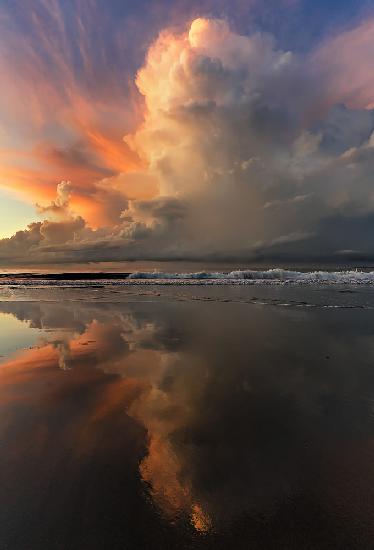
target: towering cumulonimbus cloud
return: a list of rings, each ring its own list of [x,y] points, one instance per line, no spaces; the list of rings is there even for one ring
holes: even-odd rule
[[[149,171],[159,179],[160,198],[166,203],[173,199],[174,207],[164,227],[162,245],[173,251],[177,242],[179,251],[189,256],[206,254],[229,255],[292,253],[316,253],[323,243],[327,243],[326,254],[344,248],[345,234],[319,238],[334,217],[338,217],[340,226],[357,215],[365,222],[373,207],[370,185],[373,156],[373,139],[374,117],[369,104],[360,106],[366,109],[355,110],[344,104],[347,90],[340,89],[342,104],[337,95],[332,99],[326,71],[334,82],[336,74],[327,60],[329,48],[336,49],[336,41],[325,45],[308,58],[277,50],[271,37],[267,35],[240,36],[232,31],[224,20],[195,19],[186,34],[162,33],[150,49],[144,67],[138,72],[137,85],[145,99],[147,109],[143,126],[125,140],[149,166]],[[152,209],[155,199],[148,203],[147,213],[153,225],[159,229],[160,216]],[[135,200],[130,206],[130,211],[138,208]],[[141,209],[143,213],[147,206],[142,200]],[[338,68],[342,75],[344,63]],[[179,211],[175,207],[176,200],[180,205]]]
[[[94,230],[82,220],[64,242],[48,242],[43,233],[34,246],[36,255],[43,248],[43,258],[103,260],[107,259],[228,258],[288,257],[303,258],[374,254],[370,235],[374,222],[374,194],[372,190],[372,175],[374,164],[374,120],[372,82],[364,73],[369,60],[363,53],[368,44],[374,44],[374,25],[368,23],[322,44],[311,53],[302,55],[279,50],[270,35],[261,33],[245,36],[234,32],[225,20],[197,18],[182,32],[164,30],[149,48],[143,67],[137,73],[136,84],[145,101],[143,120],[135,131],[125,136],[126,150],[139,160],[138,167],[95,181],[88,194],[108,212],[106,224]],[[57,199],[46,207],[39,207],[39,212],[51,213],[67,209],[59,187]],[[0,258],[9,254],[9,242],[1,241]],[[72,204],[79,214],[72,220],[78,224],[80,210],[75,208],[73,180],[70,188]],[[344,45],[340,59],[333,56],[340,44]],[[22,231],[22,241],[27,242],[30,234]],[[143,189],[140,195],[130,190]]]

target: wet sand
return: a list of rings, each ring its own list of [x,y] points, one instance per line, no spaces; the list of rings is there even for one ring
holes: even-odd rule
[[[374,535],[374,457],[373,434],[374,360],[374,302],[371,288],[323,287],[187,287],[140,286],[128,288],[1,288],[0,314],[0,502],[2,511],[0,549],[208,548],[309,549],[370,549]]]

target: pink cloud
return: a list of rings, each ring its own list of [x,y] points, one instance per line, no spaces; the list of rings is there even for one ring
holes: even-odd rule
[[[374,18],[371,18],[351,30],[343,32],[328,40],[315,51],[312,61],[314,66],[320,74],[327,89],[327,100],[328,104],[344,103],[347,107],[361,109],[369,109],[374,107],[374,77],[373,64],[374,42]]]

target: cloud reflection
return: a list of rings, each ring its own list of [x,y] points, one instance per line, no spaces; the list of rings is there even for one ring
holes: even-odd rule
[[[117,441],[128,436],[117,418],[121,417],[134,435],[128,451],[136,449],[138,472],[157,507],[169,523],[190,521],[197,532],[213,533],[226,528],[239,518],[267,516],[269,523],[283,509],[296,503],[304,510],[307,498],[328,513],[333,509],[341,519],[348,514],[352,522],[344,528],[346,536],[357,522],[366,525],[369,509],[362,505],[362,493],[373,504],[373,495],[368,483],[363,489],[359,481],[363,471],[368,481],[374,478],[371,456],[373,432],[371,406],[374,378],[372,370],[374,351],[370,312],[361,312],[351,323],[356,312],[309,312],[248,307],[243,304],[139,303],[116,304],[25,302],[2,302],[0,310],[43,330],[38,346],[10,357],[0,367],[2,423],[0,432],[14,456],[21,458],[26,451],[39,457],[53,430],[58,430],[58,447],[69,447],[72,457],[90,456],[102,444],[116,447],[117,442],[97,439],[97,427],[114,423],[120,431],[111,434]],[[57,402],[62,409],[72,407],[72,415],[64,425],[52,414]],[[32,412],[27,422],[19,410],[27,405]],[[38,434],[30,441],[30,427]],[[353,481],[347,488],[346,475]]]

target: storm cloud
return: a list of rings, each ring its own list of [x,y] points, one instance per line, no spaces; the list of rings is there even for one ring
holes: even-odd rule
[[[182,31],[164,29],[150,47],[134,82],[144,101],[142,120],[134,131],[124,137],[127,152],[138,160],[138,167],[96,180],[85,194],[102,210],[106,210],[105,222],[96,227],[86,221],[78,202],[74,203],[75,183],[69,184],[69,196],[61,199],[62,183],[58,187],[56,199],[48,205],[37,206],[39,213],[48,215],[47,220],[33,224],[10,239],[0,241],[1,262],[20,262],[30,250],[34,261],[154,259],[173,259],[236,258],[240,259],[277,258],[308,259],[374,255],[371,233],[374,226],[374,194],[372,190],[372,176],[374,164],[374,97],[368,57],[364,53],[368,44],[374,44],[374,25],[368,22],[321,44],[311,52],[303,54],[280,50],[272,36],[265,33],[237,34],[224,19],[197,18]],[[334,62],[339,44],[345,44],[338,62]],[[130,189],[142,189],[141,198]]]

